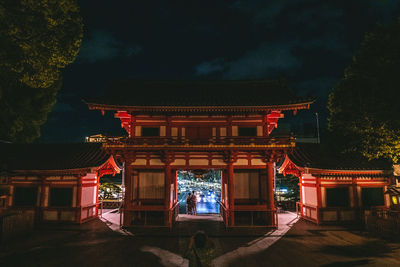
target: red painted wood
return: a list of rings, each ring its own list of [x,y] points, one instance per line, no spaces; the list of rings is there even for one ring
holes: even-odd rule
[[[130,226],[132,218],[131,213],[124,211],[131,207],[132,191],[132,169],[128,161],[125,164],[125,191],[124,206],[124,210],[123,219],[124,217],[123,225],[126,226]]]
[[[300,212],[301,216],[305,215],[303,213],[303,190],[302,175],[300,175],[299,178],[300,195],[300,207],[301,211]]]
[[[322,203],[321,188],[321,180],[320,176],[317,176],[316,179],[316,183],[317,201],[317,208],[318,206],[317,213],[317,224],[319,224],[321,222],[322,218],[320,218],[321,214],[319,211],[322,207]]]
[[[275,209],[275,202],[273,188],[273,181],[274,173],[273,163],[267,163],[267,205],[268,209],[272,210]]]
[[[229,206],[228,204],[229,222],[229,226],[233,226],[235,225],[234,220],[234,211],[235,207],[234,202],[235,198],[234,200],[234,167],[232,162],[231,162],[229,163],[228,164],[227,170],[228,188],[228,200]]]
[[[80,209],[81,205],[82,191],[82,176],[78,176],[78,181],[77,196],[76,205],[79,209],[78,210],[77,222],[81,223],[82,222],[81,217],[81,213]]]
[[[165,206],[165,210],[169,210],[172,206],[170,195],[171,185],[171,180],[172,182],[171,175],[171,167],[168,163],[165,167],[165,194],[164,198]],[[167,226],[171,226],[172,220],[172,219],[169,212],[165,212],[165,222]]]

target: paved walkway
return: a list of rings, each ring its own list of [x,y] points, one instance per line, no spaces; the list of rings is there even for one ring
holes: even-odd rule
[[[246,258],[261,253],[266,250],[272,245],[285,235],[288,231],[298,220],[296,214],[291,212],[284,213],[278,214],[278,229],[272,231],[259,238],[253,240],[245,245],[238,248],[220,256],[214,260],[215,266],[231,266],[234,262],[239,262],[241,258]],[[243,262],[246,264],[248,262]]]
[[[190,236],[198,229],[204,229],[215,243],[217,257],[214,261],[215,266],[371,266],[400,266],[400,243],[395,243],[372,237],[361,231],[331,226],[318,226],[303,220],[296,222],[293,214],[280,214],[279,219],[280,228],[273,232],[250,230],[225,230],[217,220],[207,221],[204,217],[191,222],[183,221],[178,222],[175,228],[171,231],[165,229],[153,230],[143,234],[120,232],[115,222],[119,222],[119,214],[111,212],[102,220],[96,220],[80,225],[46,225],[31,234],[2,245],[0,249],[0,266],[139,266],[187,266],[188,262],[181,257],[186,250]]]

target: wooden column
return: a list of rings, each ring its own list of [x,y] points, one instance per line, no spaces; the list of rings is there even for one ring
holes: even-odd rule
[[[131,115],[130,122],[130,126],[129,131],[130,129],[129,136],[130,138],[134,138],[135,136],[135,130],[136,118],[133,112],[131,112],[130,115]]]
[[[78,175],[77,180],[78,185],[77,190],[77,195],[76,197],[77,201],[78,215],[76,219],[76,220],[79,224],[81,221],[81,216],[82,212],[81,207],[82,207],[81,203],[82,191],[82,183],[83,175]]]
[[[223,171],[220,171],[220,173],[221,181],[220,179],[221,185],[221,198],[220,200],[226,207],[225,198],[224,186],[225,180],[225,176]]]
[[[267,201],[267,209],[269,210],[267,216],[267,224],[270,225],[274,225],[274,215],[275,205],[274,190],[273,192],[274,186],[273,182],[274,174],[273,162],[267,162],[267,187],[266,185],[267,193],[266,197]]]
[[[314,178],[316,178],[316,183],[317,201],[317,224],[319,224],[321,220],[320,218],[321,214],[320,209],[321,211],[322,205],[321,188],[321,179],[320,175],[318,175]]]
[[[275,202],[274,198],[273,185],[274,171],[273,164],[272,162],[268,162],[267,165],[267,187],[266,185],[267,191],[267,208],[271,210],[275,209]]]
[[[300,198],[300,214],[302,218],[303,216],[303,191],[302,178],[302,174],[300,174],[299,177],[299,182]]]
[[[173,171],[173,175],[172,179],[173,177],[174,189],[174,203],[173,203],[174,205],[177,201],[177,196],[178,198],[177,191],[177,170],[175,170]]]
[[[359,199],[357,189],[357,184],[356,177],[352,177],[352,185],[351,187],[353,198],[354,207],[353,205],[354,213],[354,215],[357,221],[358,218],[359,219],[361,220],[362,219],[361,216],[362,215],[359,208]]]
[[[165,165],[165,223],[167,226],[171,226],[172,222],[171,217],[171,215],[169,211],[171,207],[171,200],[170,196],[171,184],[171,167],[169,163]]]
[[[228,206],[229,214],[229,218],[228,225],[230,226],[234,226],[234,179],[233,174],[234,176],[234,171],[233,162],[229,162],[227,167],[227,171],[228,191],[228,201],[229,205]]]
[[[123,214],[123,226],[130,226],[131,224],[132,218],[132,214],[130,214],[129,209],[131,205],[132,193],[132,167],[130,163],[132,163],[129,161],[125,161],[125,174],[124,172],[125,178],[125,188],[124,205],[122,210]]]
[[[46,195],[46,178],[48,177],[41,177],[40,197],[39,209],[39,213],[37,215],[36,220],[41,221],[43,220],[43,216],[44,208],[46,207],[45,203]]]
[[[99,196],[98,198],[99,194],[98,196],[99,189],[99,185],[100,181],[99,182],[100,177],[99,176],[99,172],[96,173],[96,205],[95,212],[96,216],[100,215],[98,214],[98,210],[99,206],[98,207],[97,203],[99,203]]]

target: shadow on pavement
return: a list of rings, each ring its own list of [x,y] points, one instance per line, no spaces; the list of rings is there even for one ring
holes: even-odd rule
[[[352,245],[353,244],[345,245],[342,244],[338,245],[326,245],[322,247],[319,251],[326,254],[331,254],[343,256],[351,258],[379,257],[384,257],[384,256],[393,252],[393,248],[385,243],[378,240],[373,240],[369,241],[365,241],[360,244]]]
[[[321,267],[327,267],[344,266],[358,266],[370,264],[372,262],[369,260],[365,259],[365,260],[347,261],[341,261],[335,262],[328,264],[321,265]]]

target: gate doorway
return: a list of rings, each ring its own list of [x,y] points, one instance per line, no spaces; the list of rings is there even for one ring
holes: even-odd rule
[[[204,214],[220,214],[221,186],[221,170],[210,169],[212,170],[177,170],[177,189],[179,205],[179,214],[187,214],[188,210],[188,206],[187,200],[189,193],[192,195],[194,190],[194,196],[196,197],[195,214],[199,215]]]

